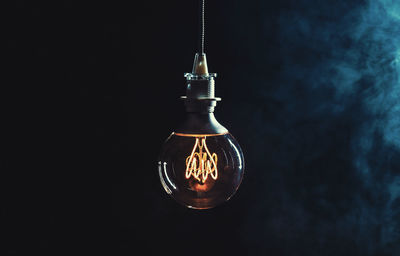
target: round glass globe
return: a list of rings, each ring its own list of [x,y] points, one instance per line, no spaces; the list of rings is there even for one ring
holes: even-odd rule
[[[161,182],[166,192],[172,196],[176,201],[190,208],[199,209],[206,209],[214,207],[228,200],[234,195],[242,180],[244,169],[244,160],[242,151],[239,145],[233,136],[229,133],[219,134],[190,134],[172,133],[165,142],[162,148],[158,161],[158,168]]]

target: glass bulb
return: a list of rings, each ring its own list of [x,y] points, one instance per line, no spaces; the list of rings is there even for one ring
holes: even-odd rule
[[[242,151],[239,145],[233,136],[228,132],[216,134],[200,134],[178,133],[173,132],[164,143],[159,157],[158,168],[161,182],[166,192],[172,196],[178,202],[190,208],[199,209],[206,209],[211,208],[230,199],[232,195],[236,192],[242,180],[244,168],[244,160]]]

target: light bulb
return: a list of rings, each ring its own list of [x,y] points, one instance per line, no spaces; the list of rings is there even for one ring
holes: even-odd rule
[[[162,185],[166,192],[172,196],[178,202],[190,208],[199,209],[206,209],[214,207],[230,199],[238,188],[242,180],[244,168],[244,160],[242,151],[238,143],[225,127],[218,123],[213,113],[216,103],[221,99],[214,96],[214,79],[217,74],[209,74],[205,54],[196,54],[192,72],[185,74],[187,85],[186,96],[181,97],[185,102],[187,113],[186,121],[168,137],[163,146],[158,161],[158,169]]]

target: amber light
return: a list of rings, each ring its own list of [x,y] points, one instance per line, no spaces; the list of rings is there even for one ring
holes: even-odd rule
[[[158,167],[161,183],[167,193],[180,203],[190,208],[199,209],[206,209],[214,207],[219,204],[230,199],[240,185],[243,175],[244,164],[242,151],[234,137],[230,134],[225,132],[217,133],[178,133],[174,132],[168,137],[163,146],[158,161]]]
[[[195,140],[195,143],[192,151],[190,155],[186,159],[186,165],[185,178],[188,179],[192,176],[193,177],[200,182],[204,184],[208,177],[211,176],[215,181],[218,177],[218,173],[217,164],[218,158],[216,153],[211,154],[207,146],[206,141],[206,136],[199,138],[198,136]]]

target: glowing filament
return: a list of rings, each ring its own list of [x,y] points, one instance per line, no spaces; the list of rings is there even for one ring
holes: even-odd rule
[[[206,143],[206,137],[201,138],[196,138],[195,144],[191,153],[191,155],[186,158],[186,169],[185,176],[187,180],[192,176],[200,182],[204,183],[207,179],[209,175],[215,180],[218,178],[217,162],[218,158],[216,153],[211,154],[208,149]]]

